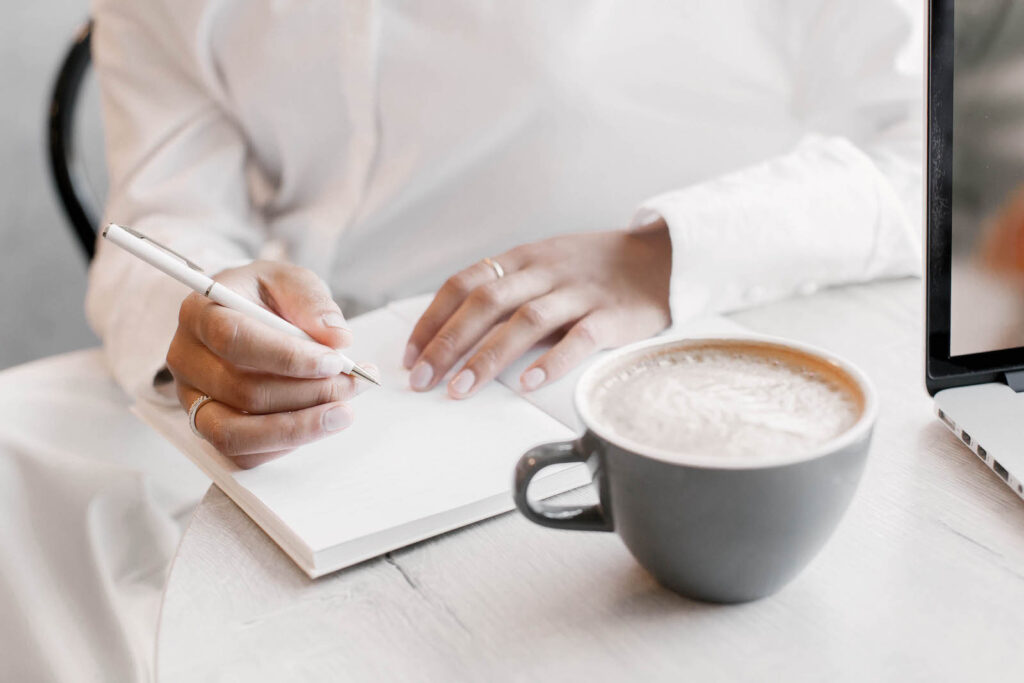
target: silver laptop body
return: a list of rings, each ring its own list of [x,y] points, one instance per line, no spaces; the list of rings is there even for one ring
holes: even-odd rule
[[[1011,0],[930,0],[928,62],[926,384],[934,399],[939,418],[1003,481],[1024,499],[1024,172],[1024,3]]]

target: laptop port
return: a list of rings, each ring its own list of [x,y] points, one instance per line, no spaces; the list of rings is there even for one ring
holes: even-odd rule
[[[1008,481],[1008,472],[999,462],[994,460],[992,464],[994,470],[1004,481]]]
[[[977,444],[977,455],[983,460],[987,460],[987,451],[981,446]]]
[[[961,433],[961,437],[964,443],[969,446],[971,445],[971,437],[966,431],[962,431]]]
[[[955,429],[955,422],[942,410],[938,408],[937,413],[939,418],[952,429],[956,430]]]

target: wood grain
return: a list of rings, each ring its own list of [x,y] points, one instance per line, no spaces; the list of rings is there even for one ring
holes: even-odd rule
[[[245,515],[214,487],[209,491],[180,547],[165,596],[158,645],[158,674],[163,683],[204,680],[842,680],[1020,680],[1018,652],[1024,630],[1024,504],[934,419],[923,381],[921,282],[905,281],[827,291],[732,316],[754,330],[819,345],[858,363],[876,383],[883,407],[860,491],[834,537],[803,574],[777,595],[751,604],[724,607],[691,602],[660,587],[634,562],[616,535],[544,530],[511,513],[315,581],[307,580]]]

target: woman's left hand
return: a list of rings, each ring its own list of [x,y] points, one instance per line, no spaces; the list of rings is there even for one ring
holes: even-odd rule
[[[556,343],[524,371],[519,380],[527,392],[561,377],[594,352],[652,336],[669,325],[669,285],[672,249],[666,224],[661,220],[638,230],[566,235],[517,247],[493,259],[505,273],[501,278],[490,264],[481,261],[448,279],[417,323],[409,341],[404,360],[413,390],[431,390],[452,366],[479,341],[480,345],[447,386],[453,398],[469,397],[539,341],[555,335]]]

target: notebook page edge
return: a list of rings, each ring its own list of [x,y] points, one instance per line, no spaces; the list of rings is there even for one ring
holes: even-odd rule
[[[378,557],[387,553],[414,545],[515,510],[515,505],[509,491],[484,497],[471,503],[394,527],[379,533],[365,536],[315,553],[311,578],[318,578]],[[534,486],[540,487],[539,496],[545,498],[564,493],[588,485],[591,481],[587,466],[581,463],[536,476]]]

